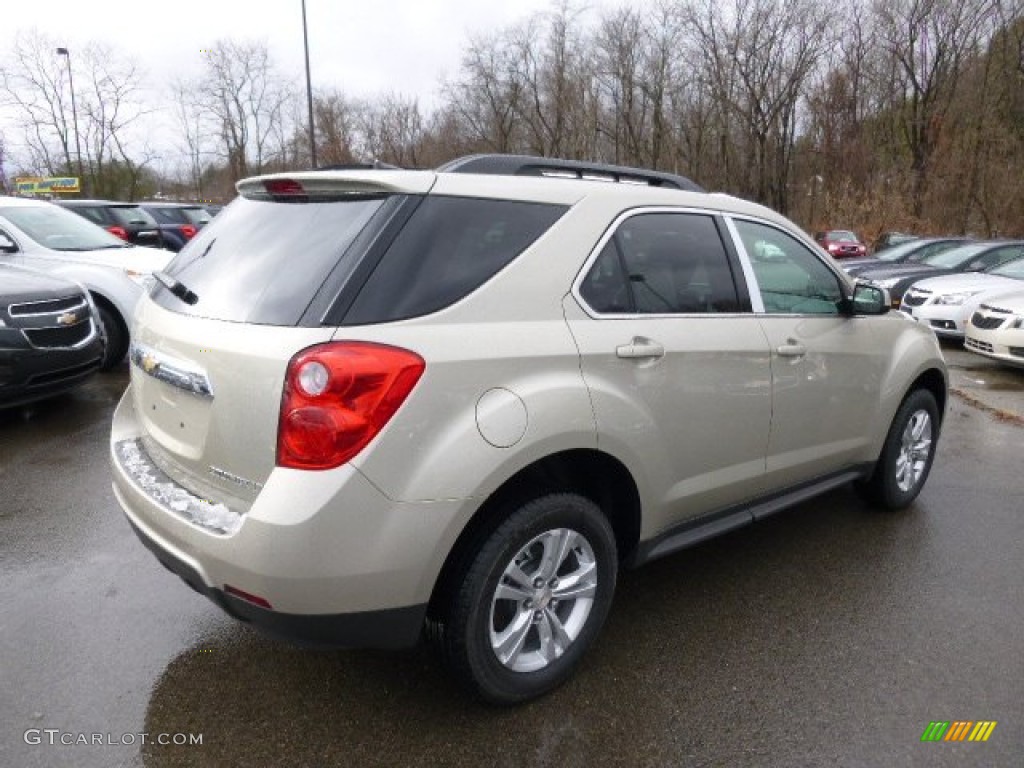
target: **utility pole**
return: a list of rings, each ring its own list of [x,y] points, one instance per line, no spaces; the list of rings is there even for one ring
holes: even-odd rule
[[[308,37],[306,13],[306,1],[302,0],[302,17],[305,59],[306,86],[307,94],[308,118],[308,125],[311,160],[311,165],[313,169],[317,169],[317,160],[315,138],[314,117],[310,70]]]
[[[82,161],[79,130],[77,116],[77,111],[70,54],[69,49],[65,47],[59,47],[55,50],[57,54],[66,58],[68,70],[72,104],[78,171],[80,185],[80,189],[84,192],[86,185]]]

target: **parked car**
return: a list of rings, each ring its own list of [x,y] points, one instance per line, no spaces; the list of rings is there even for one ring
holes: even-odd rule
[[[840,265],[850,276],[857,276],[869,269],[884,268],[890,265],[921,262],[929,257],[971,242],[967,237],[944,237],[942,238],[920,238],[902,244],[891,246],[878,255],[857,259],[844,259]]]
[[[769,209],[728,196],[708,194],[683,177],[636,169],[516,156],[474,156],[433,171],[365,170],[304,172],[245,179],[237,185],[241,195],[176,257],[138,309],[129,387],[113,418],[110,449],[116,496],[140,539],[162,563],[230,614],[280,636],[328,645],[399,647],[415,644],[425,626],[456,674],[489,702],[513,703],[542,694],[569,678],[608,614],[619,568],[638,565],[854,481],[879,507],[902,509],[918,496],[932,464],[947,395],[945,365],[934,333],[890,310],[885,290],[853,283],[799,227]]]
[[[973,313],[966,327],[965,340],[965,347],[969,350],[1015,367],[1024,367],[1024,290],[998,297],[980,305],[977,311]]]
[[[874,254],[878,253],[894,246],[919,239],[919,235],[897,232],[884,232],[877,237],[872,246],[872,250]]]
[[[854,233],[846,230],[831,230],[816,233],[815,240],[835,259],[859,258],[866,256],[867,251],[865,246]]]
[[[915,283],[904,293],[900,309],[921,322],[928,324],[940,336],[963,340],[967,320],[977,309],[980,304],[1000,295],[1024,288],[1024,243],[1017,243],[1021,253],[1017,258],[1000,265],[986,272],[955,274],[921,280]]]
[[[175,252],[179,251],[204,226],[212,219],[212,215],[201,204],[187,204],[168,202],[142,202],[141,207],[155,219],[161,226],[161,230],[164,240],[164,247]]]
[[[922,279],[957,273],[987,271],[1021,256],[1020,243],[991,241],[970,243],[929,256],[920,262],[899,264],[873,270],[864,270],[859,274],[859,278],[889,290],[894,307],[899,307],[904,294],[910,286]]]
[[[99,369],[103,356],[104,343],[92,303],[86,290],[72,281],[0,263],[0,409],[16,406],[60,394],[78,385]]]
[[[24,198],[0,197],[0,263],[27,267],[82,283],[90,291],[106,341],[102,367],[109,370],[123,359],[128,349],[130,323],[134,309],[146,286],[152,282],[151,273],[163,267],[172,256],[169,252],[131,245],[83,218],[59,206],[43,201]]]
[[[139,204],[100,200],[86,200],[64,199],[56,203],[100,226],[122,240],[135,245],[157,248],[164,247],[159,224],[151,214],[141,208]]]

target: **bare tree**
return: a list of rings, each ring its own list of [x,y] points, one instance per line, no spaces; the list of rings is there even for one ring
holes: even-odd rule
[[[912,203],[913,212],[918,218],[922,214],[932,158],[938,144],[943,125],[954,102],[965,62],[978,46],[983,27],[995,12],[994,0],[876,0],[873,10],[877,20],[877,38],[887,57],[887,72],[892,79],[891,105],[910,156],[913,176]]]
[[[215,120],[221,156],[227,164],[233,181],[261,170],[284,151],[285,136],[289,134],[284,127],[285,105],[290,97],[290,91],[273,64],[266,44],[262,42],[241,42],[228,39],[219,41],[208,50],[205,77],[194,85],[199,105]]]

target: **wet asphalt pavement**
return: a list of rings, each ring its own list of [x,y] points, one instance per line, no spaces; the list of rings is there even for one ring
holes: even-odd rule
[[[96,377],[78,392],[32,409],[0,414],[0,767],[49,766],[544,766],[1021,766],[1024,757],[1024,426],[952,397],[935,467],[921,498],[906,513],[871,514],[850,490],[837,491],[761,523],[623,575],[608,624],[574,680],[540,701],[510,711],[483,707],[466,698],[425,648],[405,653],[307,651],[266,640],[187,589],[138,543],[118,509],[109,486],[106,447],[109,417],[126,380],[125,372]],[[1024,412],[1024,372],[1001,371],[968,354],[947,350],[958,385],[1002,392],[997,407]],[[922,731],[935,720],[998,721],[987,743],[921,743]],[[202,734],[201,746],[141,745],[141,734]],[[83,736],[115,744],[62,746]]]

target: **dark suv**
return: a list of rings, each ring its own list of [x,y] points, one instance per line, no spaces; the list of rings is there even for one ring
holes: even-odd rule
[[[116,236],[134,245],[147,246],[160,248],[164,247],[164,242],[158,222],[150,213],[142,209],[138,204],[99,200],[59,200],[58,204],[97,224]]]
[[[164,240],[164,247],[175,252],[179,251],[204,226],[211,220],[212,216],[203,205],[168,202],[145,202],[140,204],[143,209],[151,215],[159,223]]]
[[[81,382],[99,368],[103,357],[104,343],[91,302],[83,288],[74,282],[7,265],[0,265],[0,408],[15,406],[61,393]]]

